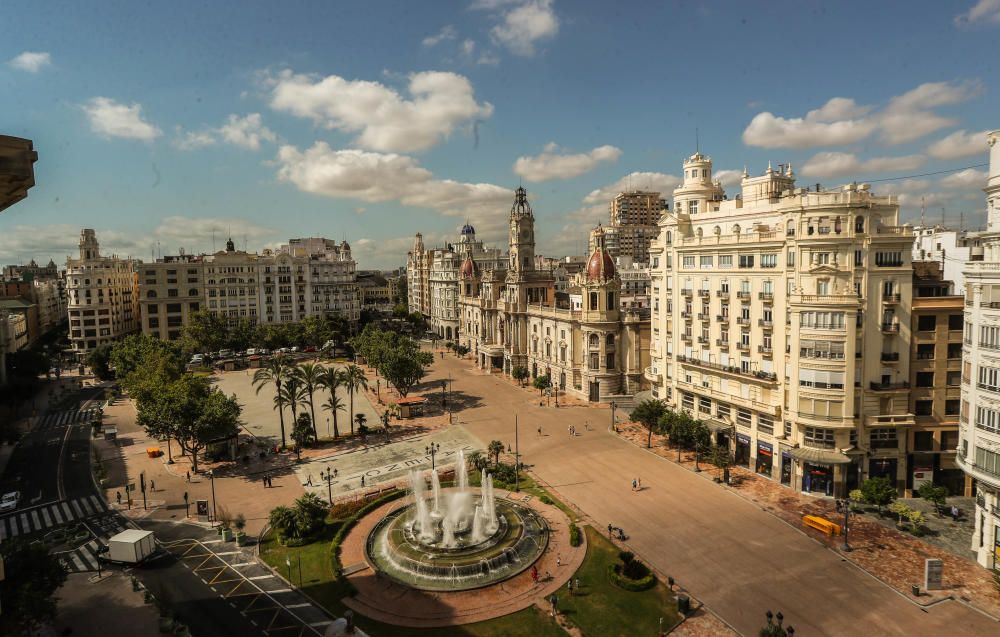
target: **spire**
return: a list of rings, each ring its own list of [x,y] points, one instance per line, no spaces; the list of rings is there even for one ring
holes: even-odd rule
[[[768,164],[767,173],[768,174],[773,174],[774,171],[773,170],[771,161],[769,160]]]
[[[792,178],[790,177],[794,177],[794,173],[793,171],[791,162],[790,161],[787,165],[786,176]]]
[[[747,165],[745,164],[743,168],[742,178],[748,178],[749,176]]]
[[[527,200],[526,191],[523,187],[519,186],[515,192],[515,200],[511,210],[511,215],[525,215],[532,216],[532,211],[530,205]]]

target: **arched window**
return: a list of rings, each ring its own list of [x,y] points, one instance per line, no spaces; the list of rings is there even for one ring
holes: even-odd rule
[[[599,342],[600,340],[598,334],[591,334],[589,338],[589,348],[595,349],[599,347]]]
[[[732,228],[732,233],[737,235],[740,234],[741,230],[739,224],[734,224]]]
[[[865,224],[863,216],[858,216],[855,220],[855,233],[864,233],[865,229]]]
[[[190,289],[189,292],[189,296],[197,296],[200,294],[199,293],[197,289]]]
[[[157,296],[156,291],[154,290],[149,290],[147,293],[147,298],[156,298]]]
[[[615,343],[615,335],[613,334],[608,334],[606,337],[606,346],[611,347],[613,347]]]
[[[667,231],[666,236],[666,243],[671,245],[672,241],[672,231]]]

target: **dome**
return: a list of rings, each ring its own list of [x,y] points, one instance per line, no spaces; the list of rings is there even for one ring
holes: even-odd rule
[[[608,280],[614,277],[616,273],[614,262],[610,254],[602,247],[598,247],[591,256],[588,261],[586,273],[588,281],[597,281]]]
[[[349,244],[348,244],[346,240],[343,240],[341,245],[341,249],[344,250],[349,250],[351,249]]]
[[[463,279],[469,279],[473,278],[479,274],[479,269],[470,254],[464,261],[460,269],[460,277]]]
[[[470,224],[466,223],[461,230],[461,235],[465,236],[468,235],[474,235],[475,231],[474,227]]]

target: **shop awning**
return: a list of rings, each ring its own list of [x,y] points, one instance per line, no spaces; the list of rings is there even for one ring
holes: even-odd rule
[[[727,432],[733,430],[733,425],[718,420],[712,419],[707,419],[702,422],[712,431],[715,432]]]
[[[817,464],[848,464],[852,462],[851,459],[838,451],[832,450],[818,449],[806,447],[798,447],[791,450],[791,456],[796,459],[805,462]]]

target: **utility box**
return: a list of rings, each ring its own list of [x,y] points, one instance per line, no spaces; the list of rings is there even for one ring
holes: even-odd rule
[[[153,532],[131,529],[122,532],[110,538],[108,542],[108,550],[107,557],[108,561],[130,564],[138,564],[151,555],[155,550],[155,538]]]

